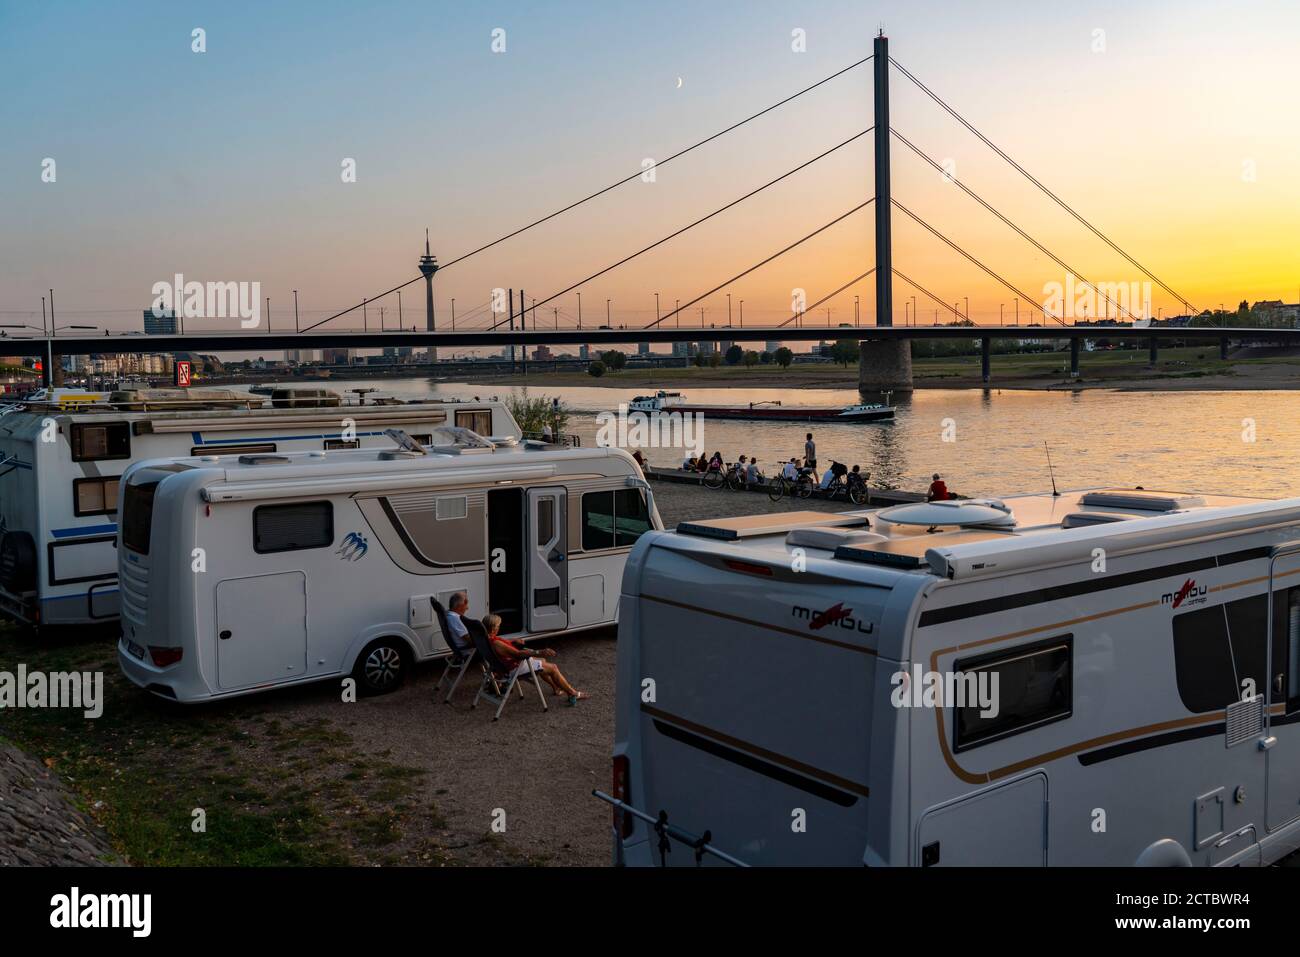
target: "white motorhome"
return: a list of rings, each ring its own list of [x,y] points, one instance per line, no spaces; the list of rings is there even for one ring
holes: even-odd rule
[[[633,865],[694,864],[690,849],[661,856],[653,821],[663,812],[671,835],[689,843],[709,832],[703,862],[796,865],[1258,865],[1274,861],[1300,847],[1300,502],[1124,489],[1101,489],[970,502],[941,502],[835,514],[806,512],[690,523],[644,536],[627,563],[619,631],[614,786],[616,859]]]
[[[392,446],[383,431],[396,427],[427,438],[438,425],[453,425],[500,437],[520,437],[520,429],[502,402],[491,402],[347,403],[339,394],[317,389],[282,389],[271,399],[227,390],[156,390],[103,395],[59,389],[0,409],[0,614],[37,626],[111,622],[119,615],[116,547],[119,477],[133,461],[219,452],[256,454]]]
[[[131,682],[181,702],[203,701],[351,674],[365,692],[392,691],[415,663],[449,653],[431,599],[448,608],[451,595],[464,590],[475,618],[492,611],[502,617],[501,635],[522,638],[608,626],[617,620],[619,586],[626,557],[640,534],[661,526],[642,473],[632,457],[622,450],[570,448],[530,441],[485,440],[466,429],[442,428],[428,448],[202,457],[138,463],[125,474],[118,555],[122,597],[121,667]]]

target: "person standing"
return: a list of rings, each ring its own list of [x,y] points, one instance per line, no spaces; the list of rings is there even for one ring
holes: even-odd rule
[[[804,461],[805,468],[816,469],[817,464],[816,453],[816,446],[813,440],[813,434],[810,432],[806,434]]]

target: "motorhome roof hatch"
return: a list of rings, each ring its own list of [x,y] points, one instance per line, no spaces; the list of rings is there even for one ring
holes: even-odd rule
[[[291,462],[288,456],[272,454],[244,454],[239,456],[238,460],[240,464],[247,465],[280,464]]]
[[[1204,498],[1197,495],[1161,492],[1150,492],[1140,489],[1132,490],[1113,489],[1088,492],[1082,495],[1078,503],[1083,506],[1103,507],[1161,512],[1165,512],[1205,506]]]
[[[1062,529],[1088,527],[1127,520],[1136,516],[1115,513],[1095,512],[1073,512],[1066,515],[1060,523]]]
[[[836,549],[834,557],[839,559],[906,569],[918,569],[927,565],[926,551],[940,545],[956,545],[1001,538],[1005,539],[1013,537],[1004,532],[989,530],[948,532],[935,535],[911,534],[878,542],[842,545]]]
[[[805,527],[791,530],[786,537],[786,544],[793,547],[807,547],[834,551],[842,545],[887,541],[886,537],[877,533],[855,528],[817,527]]]
[[[677,533],[730,541],[766,535],[787,533],[796,528],[809,526],[832,527],[861,527],[867,524],[866,516],[850,514],[833,514],[811,511],[794,512],[715,519],[696,522],[681,522],[677,527]]]

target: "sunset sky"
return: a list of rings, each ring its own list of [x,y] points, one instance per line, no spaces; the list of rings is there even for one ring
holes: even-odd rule
[[[314,3],[309,6],[234,2],[27,3],[0,0],[0,323],[39,322],[40,296],[55,287],[60,321],[137,330],[155,281],[260,281],[276,326],[291,322],[294,288],[309,320],[415,277],[426,225],[443,263],[666,156],[866,56],[882,23],[894,57],[1061,197],[1197,307],[1300,296],[1300,82],[1296,64],[1300,4],[1277,2],[932,3],[792,2]],[[872,124],[871,65],[863,66],[620,190],[437,275],[439,325],[488,302],[492,287],[514,287],[540,299],[711,211]],[[582,287],[584,321],[602,323],[608,298],[615,323],[641,324],[677,299],[688,300],[861,202],[873,193],[869,135],[666,246]],[[1036,190],[895,71],[891,74],[892,125],[1088,279],[1138,283],[1145,278]],[[1063,272],[895,141],[893,195],[1037,301]],[[729,288],[748,324],[786,318],[795,287],[813,301],[872,265],[873,223],[870,207]],[[952,303],[968,297],[973,320],[994,323],[1013,295],[895,211],[895,265]],[[873,321],[874,280],[865,280],[832,302],[832,322],[853,322],[853,294],[861,295],[864,322]],[[423,292],[414,285],[402,299],[407,326],[420,319]],[[707,322],[726,322],[723,291],[705,302]],[[896,325],[915,290],[895,282]],[[578,314],[573,292],[558,303],[563,324]],[[340,181],[344,159],[356,159],[357,182]],[[935,306],[918,293],[921,322],[933,322]],[[1152,308],[1182,310],[1156,287]],[[206,31],[206,53],[191,52],[193,29]],[[55,160],[56,182],[41,181],[44,159]],[[793,30],[805,31],[807,52],[792,51]],[[505,30],[505,53],[492,52],[495,28]]]

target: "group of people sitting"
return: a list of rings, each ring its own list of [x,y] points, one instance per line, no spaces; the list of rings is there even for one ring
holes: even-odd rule
[[[730,470],[735,473],[737,480],[747,485],[762,484],[767,480],[758,466],[756,457],[742,454]],[[721,451],[715,451],[712,456],[688,457],[683,463],[683,470],[699,473],[724,470],[726,466]]]
[[[588,694],[575,688],[565,677],[556,664],[548,660],[556,657],[557,653],[553,648],[531,649],[518,639],[512,641],[500,637],[501,617],[490,613],[481,622],[493,652],[506,665],[512,667],[510,677],[521,678],[535,672],[539,679],[551,687],[556,696],[566,697],[570,706],[589,698]],[[447,637],[448,642],[458,654],[469,654],[474,644],[463,619],[468,611],[468,599],[465,592],[458,592],[451,598],[446,616],[450,633]]]

